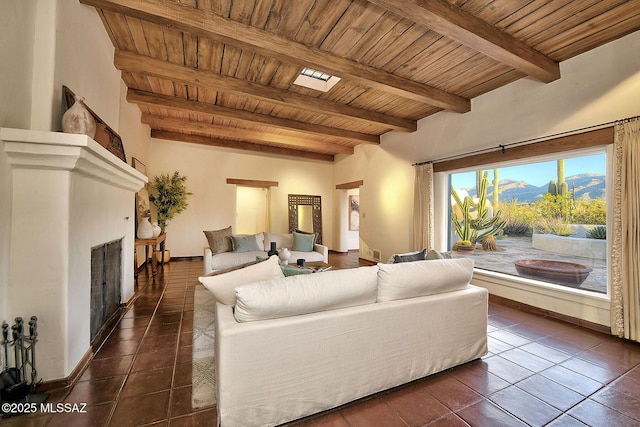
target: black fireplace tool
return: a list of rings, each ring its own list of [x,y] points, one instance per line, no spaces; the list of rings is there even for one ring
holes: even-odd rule
[[[29,323],[29,335],[25,335],[23,318],[15,317],[15,323],[11,327],[11,340],[9,340],[9,325],[4,321],[2,325],[2,345],[4,360],[4,369],[0,374],[0,398],[2,402],[38,404],[45,402],[48,397],[47,393],[37,393],[36,388],[42,382],[38,380],[35,358],[35,345],[37,341],[37,316],[31,316]],[[9,347],[13,345],[14,360],[14,366],[10,368]],[[2,411],[2,419],[21,413],[15,413]],[[30,375],[30,383],[26,377]]]

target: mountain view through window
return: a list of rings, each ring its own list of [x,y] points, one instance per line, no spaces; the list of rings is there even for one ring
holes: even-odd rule
[[[549,283],[601,293],[607,293],[606,237],[606,154],[602,153],[575,157],[564,156],[554,160],[450,174],[450,245],[455,256],[473,257],[476,268],[503,273]]]

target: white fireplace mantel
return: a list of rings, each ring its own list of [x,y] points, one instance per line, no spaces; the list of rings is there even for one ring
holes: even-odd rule
[[[133,269],[135,217],[135,194],[147,181],[146,177],[85,135],[0,128],[1,154],[10,168],[10,218],[9,279],[5,293],[8,318],[38,316],[38,373],[45,381],[68,378],[90,350],[91,248],[115,240],[122,240],[121,302],[125,302],[133,295],[134,281]]]
[[[4,141],[4,150],[8,157],[12,168],[58,169],[72,171],[110,183],[115,186],[136,192],[148,181],[147,177],[127,164],[86,135],[5,128],[0,128],[0,139]]]

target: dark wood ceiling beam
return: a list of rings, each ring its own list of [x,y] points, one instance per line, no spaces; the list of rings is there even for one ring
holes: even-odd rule
[[[290,149],[243,142],[222,140],[217,138],[211,138],[203,136],[190,135],[173,132],[157,130],[151,130],[151,138],[191,143],[209,146],[258,152],[265,154],[270,154],[295,157],[301,159],[316,160],[330,162],[334,162],[334,156],[329,154],[323,154],[300,150]]]
[[[276,181],[272,181],[256,180],[243,179],[227,178],[226,182],[228,184],[244,186],[257,187],[263,188],[278,187],[280,182]]]
[[[142,123],[148,124],[153,129],[161,128],[166,130],[196,132],[211,134],[221,138],[231,138],[238,140],[249,142],[259,142],[272,144],[287,145],[292,147],[306,149],[310,151],[318,151],[336,153],[353,154],[354,150],[353,147],[306,139],[307,140],[301,140],[284,135],[238,128],[219,126],[204,122],[198,122],[177,118],[161,116],[144,113],[141,118]]]
[[[191,33],[211,38],[286,62],[318,69],[359,84],[419,102],[462,113],[470,111],[470,100],[424,84],[317,49],[275,35],[264,30],[221,17],[209,10],[203,10],[159,0],[79,0],[84,4],[121,13]]]
[[[392,116],[328,101],[266,86],[228,76],[207,72],[128,52],[117,50],[114,56],[114,65],[121,71],[144,74],[191,85],[212,88],[217,90],[255,97],[265,101],[289,107],[294,106],[298,108],[322,114],[339,116],[351,120],[356,120],[401,131],[415,131],[417,127],[417,121]]]
[[[417,24],[422,25],[444,36],[467,46],[479,52],[526,74],[540,81],[548,83],[560,78],[559,64],[546,56],[486,22],[455,6],[443,0],[367,0],[373,3]]]
[[[132,89],[127,90],[127,101],[140,105],[156,108],[165,108],[184,112],[208,114],[221,118],[236,120],[241,122],[294,132],[302,138],[312,136],[320,136],[325,137],[330,136],[340,138],[353,143],[380,144],[379,136],[302,122],[225,107],[196,101]]]

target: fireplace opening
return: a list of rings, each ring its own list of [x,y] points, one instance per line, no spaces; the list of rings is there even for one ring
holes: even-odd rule
[[[118,239],[92,248],[91,253],[91,301],[90,309],[91,313],[90,318],[90,340],[92,343],[104,325],[118,309],[120,305],[121,295],[121,289],[122,239]]]

